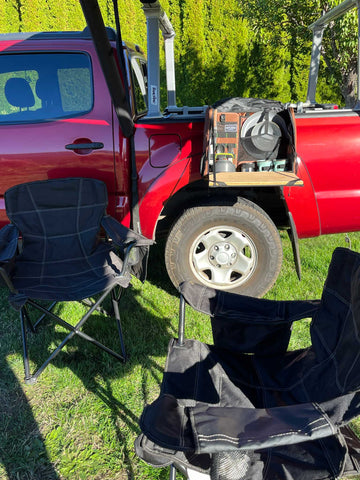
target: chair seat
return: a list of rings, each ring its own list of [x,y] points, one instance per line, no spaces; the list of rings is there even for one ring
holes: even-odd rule
[[[19,257],[16,263],[16,268],[12,280],[19,294],[12,294],[10,300],[13,306],[17,308],[26,302],[26,298],[57,301],[68,301],[79,300],[90,297],[105,290],[112,285],[117,284],[126,288],[131,280],[130,273],[120,276],[122,265],[122,260],[113,253],[109,244],[99,245],[93,254],[86,257],[67,259],[52,262],[48,260],[46,264],[39,263]]]

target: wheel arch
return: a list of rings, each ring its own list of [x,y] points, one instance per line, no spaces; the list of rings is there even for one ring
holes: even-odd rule
[[[156,226],[155,237],[165,237],[173,225],[187,209],[199,206],[208,206],[225,205],[234,206],[241,199],[249,200],[262,209],[271,219],[278,229],[288,229],[290,225],[288,214],[288,209],[281,187],[231,188],[232,187],[217,188],[209,188],[208,184],[203,181],[199,181],[192,184],[188,185],[180,190],[174,195],[168,199],[162,210]]]

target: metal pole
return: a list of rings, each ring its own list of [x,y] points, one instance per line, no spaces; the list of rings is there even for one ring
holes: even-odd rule
[[[174,48],[174,41],[175,33],[169,35],[165,34],[163,35],[165,48],[166,69],[167,87],[168,107],[176,107],[176,92],[175,71]]]
[[[326,13],[315,22],[309,26],[309,29],[313,30],[316,28],[322,28],[328,25],[330,22],[335,20],[343,15],[355,7],[359,0],[344,0],[343,2]]]
[[[170,469],[170,473],[169,480],[176,480],[176,470],[173,464],[172,466],[171,464]]]
[[[181,293],[180,295],[179,314],[179,318],[178,339],[178,345],[181,346],[184,344],[185,324],[185,301],[184,297]]]
[[[148,112],[147,116],[152,117],[161,117],[160,104],[160,72],[159,49],[159,17],[161,12],[160,8],[153,8],[149,10],[144,9],[147,21],[147,55],[149,60],[148,63]]]
[[[324,31],[325,27],[323,26],[321,27],[314,27],[313,32],[313,42],[312,47],[310,68],[309,75],[308,88],[306,101],[311,104],[315,104],[316,90],[319,70],[321,53],[321,45]]]

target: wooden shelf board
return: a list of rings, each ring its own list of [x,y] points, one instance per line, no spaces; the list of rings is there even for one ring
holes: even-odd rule
[[[220,172],[216,174],[216,183],[211,173],[208,177],[210,186],[214,187],[227,186],[299,186],[303,186],[303,181],[292,172],[273,172],[273,171],[262,172]]]

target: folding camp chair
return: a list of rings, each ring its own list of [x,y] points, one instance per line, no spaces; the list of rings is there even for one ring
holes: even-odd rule
[[[87,340],[119,360],[125,360],[126,356],[120,320],[119,301],[122,289],[128,287],[133,272],[141,276],[140,259],[145,267],[147,252],[152,241],[128,229],[106,214],[107,192],[105,184],[98,180],[82,178],[68,178],[27,183],[15,186],[5,192],[6,211],[11,223],[0,230],[0,274],[10,290],[9,301],[12,307],[20,311],[26,383],[34,383],[46,367],[75,335]],[[27,337],[28,327],[34,332],[45,317],[51,318],[70,332],[34,374],[30,373]],[[116,352],[85,333],[81,329],[94,311],[100,309],[103,302],[109,294],[111,298],[116,321],[121,353]],[[57,301],[83,301],[89,306],[88,312],[73,326],[52,312]],[[30,319],[29,306],[41,312],[41,317],[33,324]],[[105,240],[100,238],[101,226],[107,234]],[[18,239],[21,234],[22,248],[18,251]],[[46,309],[43,300],[51,303]],[[90,300],[94,296],[98,299]]]
[[[153,466],[171,465],[171,479],[175,478],[178,469],[190,479],[233,480],[308,480],[333,479],[360,472],[360,442],[349,427],[348,422],[360,413],[360,254],[339,247],[334,252],[321,300],[317,301],[273,301],[242,296],[187,283],[181,286],[182,294],[192,307],[211,316],[214,345],[207,345],[199,341],[184,339],[184,301],[181,299],[179,339],[171,340],[160,395],[152,404],[145,407],[140,422],[142,433],[134,444],[138,455]],[[300,350],[287,351],[293,321],[312,317],[310,330],[312,346]]]

